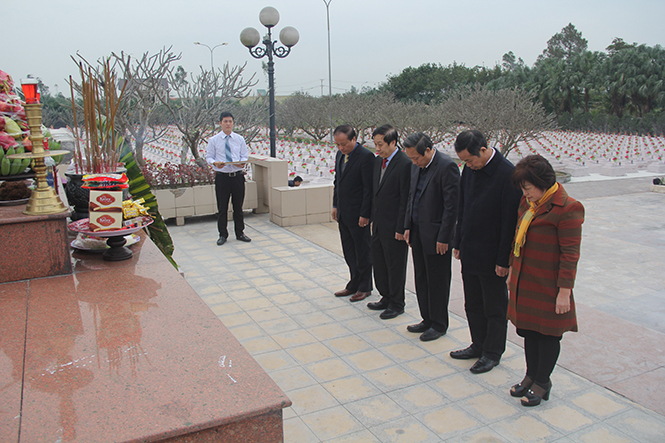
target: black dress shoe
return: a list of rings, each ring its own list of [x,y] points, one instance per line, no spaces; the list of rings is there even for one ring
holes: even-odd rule
[[[247,236],[244,234],[241,235],[236,237],[237,240],[245,242],[251,242],[251,239]]]
[[[471,373],[478,374],[488,372],[495,366],[499,365],[499,360],[493,360],[486,356],[483,356],[469,369]]]
[[[421,342],[422,341],[430,341],[435,340],[439,338],[445,334],[445,332],[441,332],[436,330],[433,328],[429,328],[428,330],[423,333],[420,337]]]
[[[480,358],[482,355],[482,351],[477,350],[473,348],[473,344],[465,349],[453,351],[450,352],[450,356],[454,359],[467,359]]]
[[[417,333],[422,333],[426,331],[431,327],[427,326],[424,321],[423,321],[418,324],[412,325],[408,325],[406,329],[407,329],[408,332]]]
[[[404,310],[396,310],[389,308],[388,308],[380,314],[380,318],[385,320],[386,319],[391,319],[396,317],[404,313]]]
[[[227,240],[227,238],[225,237],[220,236],[217,241],[217,245],[223,245]]]
[[[386,302],[381,301],[377,302],[371,302],[367,304],[367,307],[371,310],[380,310],[382,311],[388,309],[388,303]]]

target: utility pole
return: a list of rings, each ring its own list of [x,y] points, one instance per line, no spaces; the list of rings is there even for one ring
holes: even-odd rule
[[[329,6],[332,0],[323,0],[324,4],[326,5],[327,17],[328,46],[328,56],[329,78],[329,94],[332,102],[332,87],[331,64],[331,54],[330,31],[329,8]],[[332,144],[334,142],[333,135],[333,128],[332,115],[330,112],[330,122],[331,126],[330,135],[330,140]]]

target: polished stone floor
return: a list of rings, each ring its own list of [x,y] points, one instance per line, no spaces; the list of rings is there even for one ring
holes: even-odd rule
[[[647,179],[567,184],[568,192],[585,203],[587,217],[583,229],[582,257],[575,289],[581,332],[565,334],[559,366],[555,369],[551,399],[536,408],[525,408],[507,393],[510,386],[523,378],[524,360],[520,341],[511,325],[508,346],[500,365],[487,374],[473,375],[468,370],[473,361],[451,360],[448,353],[469,343],[458,262],[454,264],[450,306],[451,320],[449,332],[438,341],[423,343],[405,329],[406,325],[420,321],[411,276],[408,285],[406,314],[391,320],[380,320],[377,313],[366,308],[366,301],[378,301],[378,296],[354,304],[331,294],[345,285],[348,275],[334,224],[310,225],[285,229],[271,223],[267,215],[246,215],[247,233],[254,241],[245,244],[232,238],[223,246],[216,246],[216,223],[213,217],[188,219],[184,226],[168,226],[177,248],[174,256],[189,283],[291,399],[294,406],[284,411],[285,442],[437,442],[441,441],[510,442],[537,441],[578,442],[663,442],[665,427],[665,195],[648,192]]]

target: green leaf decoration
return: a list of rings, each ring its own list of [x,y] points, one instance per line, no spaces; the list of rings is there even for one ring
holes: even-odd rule
[[[157,201],[142,173],[136,161],[129,144],[125,144],[121,154],[120,162],[123,162],[127,170],[126,174],[129,180],[129,191],[134,199],[143,198],[145,202],[143,205],[148,208],[148,212],[154,217],[154,222],[148,226],[150,237],[155,244],[174,267],[178,269],[177,263],[173,260],[172,255],[174,250],[174,246],[166,225],[158,209]]]

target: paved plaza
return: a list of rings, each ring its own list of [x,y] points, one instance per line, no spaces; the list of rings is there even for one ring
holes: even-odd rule
[[[525,366],[521,340],[509,324],[509,341],[500,365],[488,373],[475,375],[467,371],[473,361],[451,360],[449,351],[468,346],[470,339],[464,312],[459,263],[454,260],[449,333],[434,342],[421,342],[405,326],[420,321],[409,264],[406,313],[386,322],[366,307],[367,301],[378,301],[376,293],[366,300],[355,304],[332,294],[345,286],[348,276],[335,223],[282,228],[270,222],[268,214],[246,214],[246,234],[254,240],[247,244],[231,238],[224,246],[216,246],[217,233],[215,217],[189,218],[184,226],[168,226],[177,249],[174,256],[188,282],[294,403],[284,411],[285,442],[540,442],[665,442],[665,195],[649,192],[649,179],[630,179],[565,184],[569,193],[583,202],[586,208],[581,257],[575,291],[581,332],[564,334],[560,361],[552,376],[553,386],[551,398],[535,408],[526,408],[508,394],[509,387],[523,378]]]

